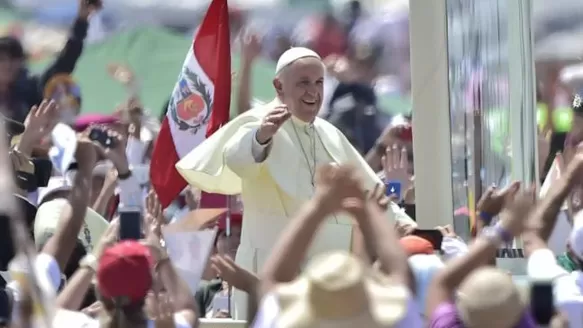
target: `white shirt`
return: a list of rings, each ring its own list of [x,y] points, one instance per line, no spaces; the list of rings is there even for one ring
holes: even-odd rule
[[[583,286],[583,272],[579,271],[575,271],[569,273],[557,264],[555,254],[549,249],[539,249],[532,253],[527,262],[527,271],[531,280],[552,280],[556,309],[566,314],[571,327],[583,327],[583,296],[582,292]]]

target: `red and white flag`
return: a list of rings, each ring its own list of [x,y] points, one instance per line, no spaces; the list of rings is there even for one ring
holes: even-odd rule
[[[228,0],[212,0],[203,21],[195,35],[193,44],[187,55],[171,97],[166,115],[154,147],[150,167],[150,179],[163,207],[167,207],[186,186],[186,182],[176,170],[175,165],[181,158],[185,156],[229,120],[230,97],[231,91],[231,68]]]

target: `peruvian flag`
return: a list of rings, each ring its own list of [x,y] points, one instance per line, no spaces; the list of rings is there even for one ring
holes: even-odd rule
[[[163,207],[166,208],[187,185],[175,168],[176,163],[229,120],[230,97],[231,91],[231,68],[228,0],[212,0],[203,21],[195,35],[193,44],[187,55],[170,100],[167,112],[153,150],[150,168],[150,179]]]

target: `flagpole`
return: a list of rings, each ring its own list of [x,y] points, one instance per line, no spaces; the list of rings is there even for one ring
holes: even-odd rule
[[[230,247],[231,241],[231,210],[232,212],[231,205],[231,195],[226,195],[226,205],[227,210],[226,215],[226,235],[229,247]],[[232,314],[231,297],[233,289],[229,284],[229,287],[227,291],[228,303],[228,315],[231,319],[232,318]]]

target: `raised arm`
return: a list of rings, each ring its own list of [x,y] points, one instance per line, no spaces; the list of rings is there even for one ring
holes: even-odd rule
[[[271,253],[265,263],[261,278],[261,292],[267,293],[275,284],[292,281],[301,270],[301,266],[316,233],[326,217],[331,213],[341,210],[344,200],[353,198],[363,200],[364,192],[361,186],[353,168],[344,166],[324,165],[318,169],[316,177],[316,191],[314,197],[305,204],[283,232],[273,248]]]
[[[469,248],[468,253],[464,255],[451,260],[445,268],[439,272],[432,281],[428,291],[427,306],[427,316],[431,317],[435,311],[441,304],[453,302],[455,295],[455,291],[467,276],[474,270],[482,266],[487,265],[490,259],[495,255],[496,251],[501,244],[511,242],[514,236],[518,236],[524,230],[524,225],[534,206],[535,200],[534,188],[530,188],[525,191],[519,192],[512,201],[507,202],[505,208],[500,215],[500,222],[477,238]]]
[[[41,90],[48,81],[54,76],[61,73],[71,74],[75,68],[76,64],[82,53],[85,38],[87,34],[89,23],[89,16],[102,6],[99,0],[97,5],[92,4],[88,1],[84,0],[80,0],[78,14],[71,29],[69,37],[65,45],[55,60],[40,77],[40,84]]]
[[[581,182],[581,173],[583,170],[583,150],[580,146],[578,152],[573,158],[566,169],[565,173],[561,178],[554,182],[547,194],[541,201],[532,217],[529,221],[525,232],[523,236],[523,241],[525,250],[525,254],[528,258],[535,250],[547,248],[547,242],[555,225],[558,214],[562,205],[571,191],[575,187],[579,187]]]

